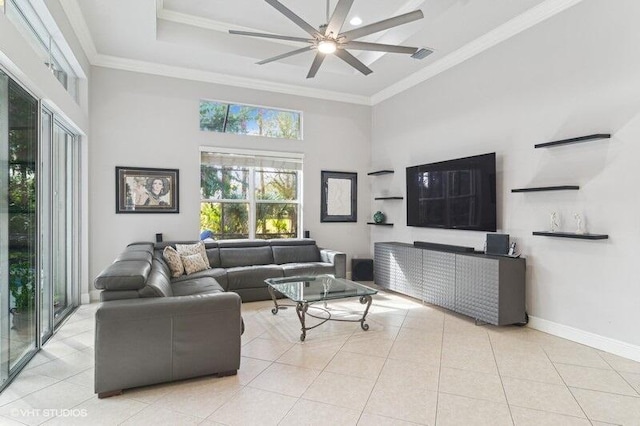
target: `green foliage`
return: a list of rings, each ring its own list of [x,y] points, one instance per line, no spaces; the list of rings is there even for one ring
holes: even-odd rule
[[[35,268],[33,268],[31,263],[28,259],[28,255],[19,252],[14,254],[10,259],[9,272],[9,289],[14,299],[14,311],[23,313],[32,311],[35,305],[35,287],[36,277]]]

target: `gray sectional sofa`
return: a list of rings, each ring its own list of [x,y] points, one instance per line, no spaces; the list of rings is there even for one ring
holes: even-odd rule
[[[243,326],[241,316],[241,302],[271,299],[264,280],[268,278],[302,275],[331,274],[341,278],[346,276],[346,254],[335,251],[318,248],[313,239],[280,239],[276,240],[230,240],[206,243],[206,252],[211,268],[172,279],[170,270],[162,255],[163,248],[177,243],[132,243],[94,281],[95,287],[101,290],[101,303],[96,313],[95,360],[95,391],[101,398],[121,393],[123,389],[212,374],[223,375],[235,374],[240,365],[240,349]]]

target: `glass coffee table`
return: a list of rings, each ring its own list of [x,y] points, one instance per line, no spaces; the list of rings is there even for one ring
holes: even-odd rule
[[[287,305],[279,304],[276,297],[276,292],[280,293],[295,303],[296,312],[300,321],[302,333],[299,340],[304,341],[306,337],[306,332],[321,325],[330,320],[335,321],[360,322],[361,328],[366,331],[370,328],[365,322],[367,314],[372,302],[372,295],[376,294],[377,290],[346,279],[335,278],[329,275],[320,275],[316,276],[304,276],[266,279],[267,286],[275,306],[271,311],[275,315]],[[358,297],[361,304],[367,304],[361,318],[356,319],[332,318],[331,314],[326,305],[327,301],[350,298]],[[322,321],[310,327],[306,327],[305,316],[307,315]],[[324,316],[318,316],[308,312],[309,308],[324,311]],[[324,307],[313,305],[319,302],[324,302]]]

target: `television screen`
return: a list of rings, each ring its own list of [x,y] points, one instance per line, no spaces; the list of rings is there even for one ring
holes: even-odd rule
[[[496,157],[495,153],[481,155],[410,167],[406,168],[407,198],[407,226],[485,231],[495,232],[497,227],[496,220]]]

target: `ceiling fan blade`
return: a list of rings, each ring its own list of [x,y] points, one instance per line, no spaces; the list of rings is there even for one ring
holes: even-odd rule
[[[326,55],[320,52],[317,52],[313,62],[309,71],[306,78],[314,78],[323,61]]]
[[[420,49],[416,47],[401,46],[385,44],[353,41],[350,41],[343,46],[348,49],[368,51],[373,51],[388,52],[393,53],[414,54]]]
[[[292,51],[273,57],[257,62],[257,64],[261,65],[282,59],[299,54],[304,53],[312,49],[314,47],[311,45],[306,47]]]
[[[363,74],[368,75],[374,71],[368,68],[368,67],[355,57],[345,50],[341,49],[337,49],[334,54],[341,59],[346,62],[350,65],[355,68]]]
[[[345,41],[354,40],[361,37],[378,32],[423,18],[424,16],[421,10],[418,10],[411,12],[387,19],[358,28],[340,34],[340,37],[344,37]]]
[[[319,36],[318,30],[309,24],[277,0],[264,0],[269,4],[280,12],[288,18],[305,31],[314,37]]]
[[[310,42],[314,40],[300,37],[295,37],[279,35],[263,33],[252,32],[232,30],[228,30],[230,34],[247,36],[256,37],[276,39],[292,41],[303,42]]]
[[[325,36],[329,36],[332,32],[335,38],[338,35],[351,8],[354,0],[339,0],[329,21],[325,32]]]

